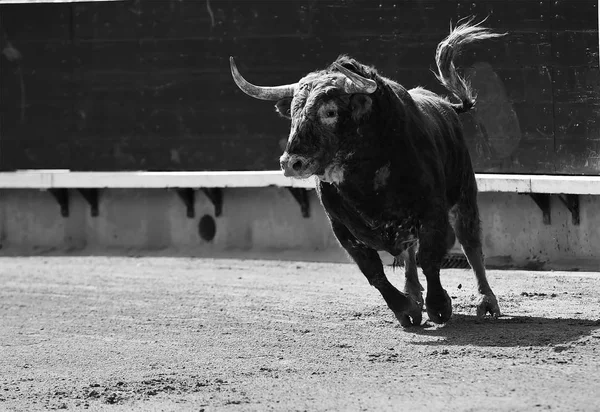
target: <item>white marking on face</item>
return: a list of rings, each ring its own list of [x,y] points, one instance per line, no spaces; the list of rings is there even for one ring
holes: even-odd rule
[[[290,131],[287,142],[290,143],[291,143],[292,140],[296,133],[296,128],[293,124],[290,129]]]
[[[321,123],[328,126],[332,126],[337,123],[338,115],[338,108],[336,102],[331,101],[322,105],[318,110],[318,116]]]
[[[291,142],[296,136],[300,125],[302,125],[306,120],[306,118],[304,114],[300,114],[297,118],[291,120],[290,131],[288,138],[288,142],[291,143]]]

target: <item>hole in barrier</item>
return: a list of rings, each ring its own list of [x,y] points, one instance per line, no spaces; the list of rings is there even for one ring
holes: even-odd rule
[[[209,215],[204,215],[200,220],[198,226],[199,233],[201,238],[206,241],[211,241],[214,239],[216,232],[216,223],[213,217]]]

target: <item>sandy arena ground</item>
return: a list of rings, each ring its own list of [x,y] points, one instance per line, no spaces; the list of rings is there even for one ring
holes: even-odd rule
[[[389,411],[471,411],[600,410],[600,273],[492,271],[488,274],[505,316],[479,321],[474,317],[474,278],[469,270],[444,270],[443,283],[453,298],[454,317],[446,326],[402,329],[375,289],[371,288],[355,266],[348,264],[178,258],[52,257],[0,258],[0,410],[26,411],[52,409],[126,411],[222,411],[270,410],[287,411],[358,410]],[[391,280],[400,285],[403,271],[388,269]]]

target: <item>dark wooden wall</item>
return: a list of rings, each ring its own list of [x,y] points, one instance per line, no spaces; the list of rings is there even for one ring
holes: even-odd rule
[[[6,52],[0,56],[0,169],[63,168],[78,170],[238,170],[275,169],[288,129],[287,121],[275,116],[272,103],[253,100],[238,90],[229,76],[228,56],[234,55],[243,74],[255,84],[292,83],[308,72],[325,66],[341,53],[350,54],[409,87],[421,85],[443,93],[433,75],[435,45],[448,33],[449,22],[473,14],[480,18],[489,15],[487,26],[509,33],[507,37],[471,47],[460,60],[480,96],[477,109],[463,118],[474,162],[478,172],[597,174],[600,170],[600,82],[598,66],[598,17],[596,0],[396,0],[288,0],[284,1],[244,0],[135,0],[105,3],[0,5],[2,45],[18,51],[22,59],[8,59]]]

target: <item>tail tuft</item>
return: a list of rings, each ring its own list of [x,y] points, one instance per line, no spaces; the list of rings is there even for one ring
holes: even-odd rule
[[[450,35],[443,40],[438,44],[435,58],[438,70],[437,78],[446,88],[460,100],[462,104],[454,107],[460,113],[470,110],[475,105],[475,97],[471,88],[467,81],[457,73],[454,63],[454,59],[459,55],[465,45],[469,44],[476,41],[504,36],[507,33],[494,33],[481,25],[486,19],[476,24],[472,24],[474,17],[471,18],[450,31]]]

